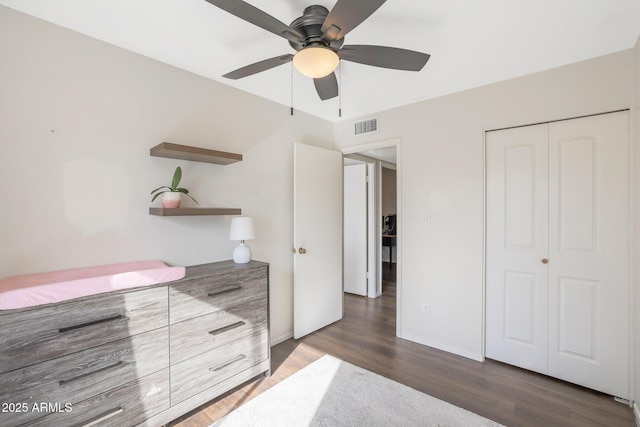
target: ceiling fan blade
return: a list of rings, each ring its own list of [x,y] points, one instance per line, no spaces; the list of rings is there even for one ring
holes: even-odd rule
[[[326,40],[331,41],[340,39],[360,24],[381,6],[387,0],[338,0],[326,18],[322,27],[322,31]]]
[[[280,56],[257,62],[238,69],[223,75],[223,77],[236,80],[242,78],[264,71],[289,62],[293,59],[293,55],[289,54]]]
[[[345,45],[337,53],[340,58],[344,60],[378,67],[401,70],[412,71],[420,71],[429,59],[431,55],[415,51],[391,47],[368,45]]]
[[[304,36],[298,31],[288,26],[270,15],[248,3],[241,0],[204,0],[224,10],[237,17],[253,24],[268,31],[292,41],[301,44],[304,40]]]
[[[335,73],[332,73],[322,78],[317,78],[313,79],[316,90],[321,100],[325,100],[333,98],[338,96],[338,86],[337,79]]]

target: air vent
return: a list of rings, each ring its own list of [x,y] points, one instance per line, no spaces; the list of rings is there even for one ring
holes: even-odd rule
[[[356,135],[370,133],[374,133],[378,131],[378,127],[377,118],[371,118],[365,120],[354,123],[354,134]]]

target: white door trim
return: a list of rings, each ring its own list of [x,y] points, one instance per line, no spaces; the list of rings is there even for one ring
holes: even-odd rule
[[[487,157],[486,153],[487,147],[487,129],[483,129],[482,132],[483,181],[482,208],[482,222],[483,226],[482,235],[482,290],[481,331],[481,346],[480,361],[484,362],[486,358],[486,283],[486,275],[487,227]]]
[[[367,202],[368,240],[367,244],[368,250],[368,283],[367,296],[370,298],[376,298],[380,296],[382,292],[382,263],[380,242],[382,229],[381,220],[381,171],[382,169],[381,162],[367,163],[368,181],[367,190],[368,198]]]

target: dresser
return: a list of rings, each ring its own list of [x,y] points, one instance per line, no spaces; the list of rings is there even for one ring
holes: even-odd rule
[[[99,294],[58,303],[20,309],[0,311],[0,426],[98,425],[105,426],[163,425],[258,375],[270,373],[268,264],[255,261],[241,265],[227,261],[187,267],[184,279],[158,285]]]

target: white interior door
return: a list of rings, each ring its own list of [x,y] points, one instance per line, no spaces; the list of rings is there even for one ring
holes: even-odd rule
[[[542,373],[547,372],[547,314],[548,266],[541,261],[548,257],[548,232],[547,155],[548,137],[546,124],[486,133],[487,216],[486,247],[486,351],[487,357]]]
[[[367,296],[367,256],[368,212],[367,163],[344,165],[344,291],[363,296]]]
[[[605,392],[618,397],[629,399],[629,349],[628,345],[629,323],[628,300],[629,236],[628,111],[552,123],[549,127],[550,172],[549,317],[549,375]]]
[[[299,338],[343,318],[343,255],[342,251],[343,229],[343,162],[342,153],[298,143],[294,145],[294,319],[294,338]]]

